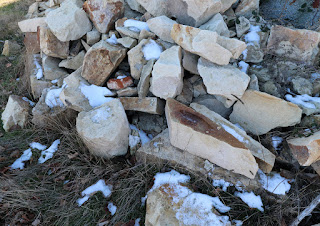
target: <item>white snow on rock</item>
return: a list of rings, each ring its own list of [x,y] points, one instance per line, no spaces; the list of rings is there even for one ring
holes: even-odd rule
[[[114,98],[109,97],[105,97],[105,96],[109,96],[113,94],[108,88],[104,87],[97,86],[93,84],[89,86],[84,84],[81,84],[80,87],[81,92],[83,93],[85,97],[89,100],[89,104],[94,108],[99,106],[113,99]]]
[[[20,158],[19,158],[9,167],[12,169],[23,169],[24,167],[24,162],[30,160],[31,156],[32,156],[32,152],[31,149],[28,149],[24,151]]]
[[[261,211],[264,212],[263,205],[260,195],[256,195],[252,192],[242,192],[244,193],[239,192],[235,192],[235,194],[234,195],[238,197],[244,202],[251,208],[256,208]]]
[[[249,43],[253,44],[254,42],[258,44],[259,46],[260,41],[260,37],[258,33],[259,32],[261,31],[260,27],[258,24],[257,26],[251,25],[249,31],[250,32],[246,34],[244,38],[246,43],[251,44]]]
[[[36,54],[34,56],[34,63],[36,67],[35,71],[36,70],[37,71],[36,76],[36,77],[38,80],[42,78],[43,78],[43,70],[41,66],[37,60],[37,57],[40,55]]]
[[[246,48],[242,53],[244,61],[246,59],[247,57],[248,50]]]
[[[141,144],[143,145],[147,143],[151,140],[149,136],[148,138],[148,135],[142,130],[140,130],[135,126],[131,124],[129,125],[131,130],[135,130],[139,132],[139,136],[141,140]],[[130,140],[130,137],[129,138]]]
[[[135,222],[134,226],[140,226],[140,224],[141,218],[137,218],[135,221]]]
[[[45,99],[45,103],[51,108],[59,106],[59,107],[63,107],[64,105],[60,99],[59,96],[63,88],[62,86],[61,88],[55,89],[50,89],[47,94]]]
[[[190,176],[185,175],[178,172],[174,170],[169,171],[171,172],[161,173],[157,173],[154,177],[154,184],[150,191],[148,192],[151,192],[162,185],[166,184],[170,184],[172,185],[182,183],[186,183],[190,180]]]
[[[268,176],[264,174],[261,170],[258,170],[258,175],[259,173],[260,178],[259,182],[262,184],[263,188],[272,193],[280,195],[284,195],[290,190],[291,186],[289,183],[289,180],[283,177],[281,177],[279,173],[271,172]]]
[[[150,31],[150,30],[146,22],[139,21],[131,19],[129,19],[124,22],[124,27],[128,27],[130,30],[138,32],[142,30],[145,30]]]
[[[77,199],[78,206],[80,206],[89,199],[91,195],[99,191],[100,191],[103,193],[104,197],[108,198],[111,195],[112,191],[112,186],[110,185],[106,185],[104,180],[100,179],[98,182],[85,189],[81,194],[84,197]]]
[[[109,202],[107,207],[110,212],[112,216],[116,213],[117,207],[111,202]]]
[[[134,147],[141,141],[139,136],[137,136],[129,135],[129,144],[130,148],[133,148]]]
[[[28,97],[22,97],[23,100],[29,103],[30,106],[33,107],[35,106],[35,103],[27,98]]]
[[[150,40],[148,44],[147,44],[143,47],[142,51],[144,55],[144,57],[147,61],[153,59],[159,59],[160,55],[162,52],[162,47],[155,42],[154,40]]]
[[[111,111],[110,107],[108,107],[102,108],[104,107],[100,108],[95,111],[95,115],[91,118],[92,122],[96,123],[100,123],[103,120],[105,120],[111,116]]]
[[[52,158],[54,153],[58,150],[58,146],[60,143],[60,139],[56,139],[48,149],[44,150],[41,152],[41,156],[38,160],[38,163],[42,164],[43,163],[49,159]]]
[[[108,39],[106,41],[110,44],[115,44],[113,45],[118,44],[117,38],[116,38],[115,34],[111,34],[113,35]]]
[[[226,192],[228,187],[231,186],[233,186],[233,184],[225,181],[224,179],[214,179],[212,183],[213,185],[213,186],[217,187],[221,187],[223,191],[225,191]]]
[[[232,220],[232,223],[234,223],[234,226],[242,226],[243,225],[243,221],[239,220]]]
[[[42,151],[46,149],[48,147],[45,145],[43,145],[37,142],[33,142],[28,145],[33,149],[37,149]]]
[[[294,98],[292,95],[288,94],[286,95],[285,96],[286,100],[287,100],[293,103],[303,107],[308,108],[314,109],[316,108],[315,104],[309,102],[316,102],[320,103],[320,97],[313,97],[306,94],[300,95],[296,95]]]
[[[283,140],[284,139],[278,136],[273,136],[272,139],[272,146],[273,146],[275,150],[280,150],[279,146],[282,142]]]
[[[238,64],[239,67],[241,67],[240,71],[245,72],[243,73],[247,73],[249,65],[249,64],[243,61],[240,61]]]

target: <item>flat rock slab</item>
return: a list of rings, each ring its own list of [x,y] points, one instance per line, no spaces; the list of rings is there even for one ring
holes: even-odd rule
[[[120,97],[119,99],[121,102],[125,110],[137,111],[144,112],[151,114],[159,114],[159,115],[163,114],[165,105],[164,101],[159,99],[160,98],[152,97],[141,98],[137,97]]]
[[[18,25],[21,31],[24,32],[37,32],[38,27],[42,26],[46,26],[47,25],[45,17],[36,17],[38,18],[34,18],[25,20],[18,22]]]
[[[279,127],[285,127],[292,126],[301,122],[302,110],[296,105],[279,98],[273,96],[266,93],[253,90],[247,90],[242,97],[233,107],[233,111],[229,118],[232,123],[239,123],[241,127],[245,129],[246,131],[256,135],[260,135],[265,134],[272,129]]]
[[[215,164],[226,169],[245,176],[251,179],[254,178],[258,170],[258,165],[254,157],[244,143],[238,140],[236,136],[231,133],[220,125],[212,121],[207,117],[184,105],[172,99],[168,99],[166,105],[166,115],[169,131],[171,144],[178,148],[189,152],[202,158],[206,159]]]

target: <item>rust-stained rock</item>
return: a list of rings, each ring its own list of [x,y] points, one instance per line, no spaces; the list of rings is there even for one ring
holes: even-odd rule
[[[309,64],[313,64],[319,51],[318,45],[320,40],[320,36],[319,32],[308,30],[295,30],[281,26],[277,25],[272,27],[267,46],[268,53],[273,54],[295,60],[299,61],[303,61]]]
[[[166,115],[169,131],[171,144],[176,147],[208,160],[213,163],[219,166],[252,179],[254,178],[258,170],[258,165],[254,157],[244,143],[238,140],[236,135],[234,135],[228,131],[229,130],[212,121],[207,117],[184,105],[172,99],[167,99],[166,108]]]
[[[118,90],[126,88],[132,85],[133,85],[133,80],[131,76],[127,76],[123,78],[117,78],[109,79],[107,83],[107,86],[109,89]]]
[[[40,47],[42,52],[49,56],[58,58],[65,59],[68,57],[69,53],[69,41],[67,42],[62,42],[58,39],[56,37],[51,31],[48,27],[39,27],[39,28]]]
[[[26,49],[26,52],[32,54],[40,53],[40,41],[39,41],[37,32],[26,32],[24,38],[24,45]]]
[[[82,77],[86,79],[89,83],[97,85],[102,85],[109,78],[111,74],[118,66],[126,56],[126,49],[118,46],[111,45],[104,41],[100,41],[90,48],[86,54],[84,60],[82,73]]]
[[[83,8],[88,14],[90,18],[97,30],[101,33],[107,33],[110,29],[114,28],[114,25],[115,21],[124,16],[124,1],[122,0],[88,0],[84,2]]]
[[[288,139],[287,141],[293,155],[298,161],[300,165],[305,166],[309,166],[314,163],[320,160],[320,131],[319,131],[308,137],[304,137],[298,138]]]
[[[141,98],[137,97],[121,97],[119,98],[125,110],[137,111],[144,112],[151,114],[159,114],[159,115],[163,114],[165,105],[164,101],[159,99],[160,98],[152,97]]]
[[[285,127],[292,126],[299,123],[301,119],[302,114],[302,110],[296,105],[279,98],[273,96],[266,93],[253,90],[247,90],[239,101],[234,105],[232,114],[230,116],[230,121],[233,123],[238,123],[241,127],[250,132],[256,135],[264,134],[268,132],[272,129],[279,127]]]

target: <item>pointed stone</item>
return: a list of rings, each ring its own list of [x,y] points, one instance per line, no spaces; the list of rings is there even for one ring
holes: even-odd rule
[[[144,58],[144,54],[142,50],[144,46],[148,44],[150,40],[146,39],[145,39],[141,41],[140,42],[140,43],[129,51],[128,52],[128,61],[130,65],[130,71],[131,75],[133,78],[138,80],[140,78],[142,70],[144,65],[147,64],[147,60]]]
[[[233,135],[220,125],[212,121],[207,117],[184,105],[172,99],[168,99],[167,102],[165,111],[169,130],[171,144],[176,147],[189,152],[195,155],[208,160],[213,163],[219,166],[252,179],[254,178],[258,170],[258,164],[248,148],[242,142],[237,139],[237,135]]]
[[[14,41],[6,40],[3,47],[2,55],[7,56],[14,55],[20,52],[21,50],[21,46],[17,43]]]
[[[220,12],[220,13],[224,13],[226,11],[236,2],[238,1],[236,0],[223,0],[221,1],[222,5]]]
[[[159,99],[160,98],[152,97],[141,98],[137,97],[120,97],[119,99],[121,102],[125,110],[135,111],[144,112],[151,114],[159,114],[159,115],[163,114],[165,105],[164,101]]]
[[[232,123],[237,123],[248,132],[258,135],[264,134],[268,132],[272,129],[279,127],[285,127],[292,126],[301,122],[302,110],[296,105],[279,98],[273,96],[266,93],[261,92],[254,90],[247,90],[242,97],[233,107],[233,111],[229,118]]]

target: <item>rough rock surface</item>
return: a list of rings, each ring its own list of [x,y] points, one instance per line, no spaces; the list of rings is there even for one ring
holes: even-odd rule
[[[88,148],[91,153],[95,155],[107,158],[111,158],[117,156],[123,155],[127,153],[129,139],[129,135],[130,131],[128,120],[123,107],[121,103],[118,99],[114,99],[90,111],[86,112],[84,111],[79,114],[76,121],[76,128],[79,135],[82,139]]]
[[[21,50],[21,46],[17,43],[14,41],[6,40],[3,47],[2,54],[3,55],[8,57],[8,56],[16,54],[20,52]]]
[[[69,74],[67,72],[67,71],[63,69],[58,66],[61,60],[60,59],[44,55],[43,54],[42,61],[43,72],[45,79],[49,80],[53,80],[62,78]]]
[[[154,97],[147,97],[143,98],[135,97],[120,97],[119,99],[121,102],[125,110],[144,112],[151,114],[159,114],[159,115],[163,114],[165,105],[164,101],[158,98]]]
[[[173,20],[165,16],[160,16],[158,17],[152,18],[147,21],[148,26],[152,32],[158,36],[161,40],[169,42],[174,43],[174,41],[171,37],[170,33],[173,26],[173,25],[177,23]]]
[[[208,21],[204,24],[199,27],[200,29],[213,31],[218,33],[220,36],[224,36],[229,38],[230,36],[230,32],[227,25],[224,20],[222,15],[219,13],[214,16]]]
[[[69,69],[76,70],[82,66],[83,64],[84,59],[85,55],[85,51],[83,50],[76,55],[77,56],[71,57],[66,58],[68,59],[63,60],[59,63],[59,67],[61,67]]]
[[[38,18],[34,18],[25,20],[18,22],[18,25],[21,31],[24,32],[37,32],[39,26],[46,26],[47,24],[45,20],[47,18],[43,17],[36,17]]]
[[[246,130],[256,135],[264,134],[277,127],[285,127],[292,126],[299,123],[301,119],[302,114],[302,110],[296,105],[279,98],[273,96],[266,93],[261,92],[254,90],[247,90],[239,101],[234,105],[232,114],[230,116],[230,121],[233,123],[237,123]]]

